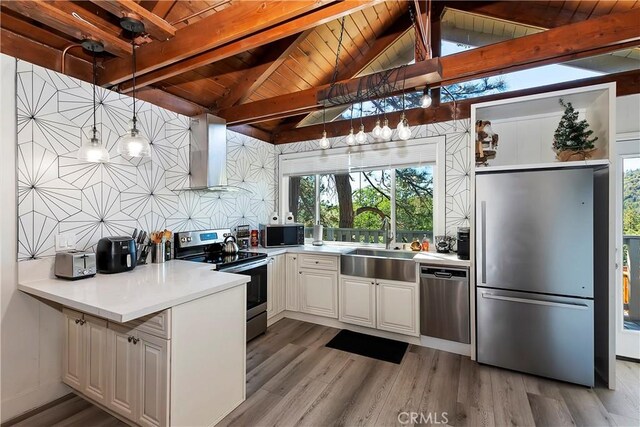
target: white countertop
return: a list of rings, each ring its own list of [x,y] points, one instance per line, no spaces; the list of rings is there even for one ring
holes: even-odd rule
[[[240,285],[244,285],[248,280],[248,276],[213,271],[211,265],[177,260],[172,260],[163,264],[150,264],[138,266],[132,271],[115,274],[99,274],[91,278],[72,281],[54,278],[18,283],[18,289],[25,292],[63,305],[67,307],[110,320],[122,323]]]
[[[431,265],[442,266],[471,267],[471,264],[470,260],[463,260],[459,259],[455,253],[445,254],[434,252],[421,252],[417,253],[413,260],[422,264]]]
[[[319,246],[306,245],[300,246],[277,248],[264,248],[260,247],[247,249],[250,251],[264,253],[270,256],[274,256],[289,253],[313,253],[337,256],[348,253],[356,249],[356,246],[336,246],[327,245]],[[471,264],[469,260],[459,260],[456,253],[447,254],[443,254],[435,252],[415,252],[414,261],[430,265],[447,266],[470,267]]]
[[[277,248],[272,248],[252,247],[248,249],[248,251],[265,253],[269,256],[274,256],[289,253],[314,253],[328,255],[334,255],[338,256],[352,251],[356,248],[352,246],[323,245],[321,246],[306,245],[302,246],[296,246]]]

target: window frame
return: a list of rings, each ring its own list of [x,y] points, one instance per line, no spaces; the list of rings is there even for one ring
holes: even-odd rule
[[[391,179],[391,224],[393,237],[390,245],[396,245],[397,226],[396,221],[396,169],[431,165],[433,176],[433,236],[445,234],[445,224],[446,136],[436,136],[415,139],[408,141],[397,141],[359,146],[281,154],[278,163],[278,178],[280,185],[278,204],[281,212],[289,212],[289,176],[315,175],[316,208],[316,222],[319,217],[320,210],[319,197],[319,179],[321,175],[345,171],[352,172],[386,169],[392,170]],[[357,242],[332,242],[332,244],[350,245],[354,246],[369,245],[380,246],[380,244],[369,244]],[[306,244],[312,239],[305,239]]]

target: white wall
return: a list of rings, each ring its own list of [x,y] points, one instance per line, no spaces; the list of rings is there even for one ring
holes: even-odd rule
[[[640,132],[640,94],[635,94],[617,98],[616,125],[616,134],[622,134],[636,132]]]
[[[11,57],[1,54],[0,61],[1,73],[0,78],[1,86],[0,103],[2,114],[0,118],[0,145],[3,157],[0,172],[0,224],[2,224],[2,237],[0,241],[1,311],[1,410],[0,417],[3,422],[33,408],[55,399],[69,392],[68,388],[61,383],[62,351],[61,345],[62,329],[62,319],[59,311],[17,291],[17,253],[16,154],[16,115],[15,76],[16,60]]]

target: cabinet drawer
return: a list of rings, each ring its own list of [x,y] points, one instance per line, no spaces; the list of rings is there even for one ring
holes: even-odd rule
[[[170,324],[171,320],[171,310],[168,309],[163,311],[145,316],[139,319],[134,320],[124,324],[137,330],[143,332],[162,338],[167,339],[171,338]]]
[[[338,270],[338,256],[327,256],[329,255],[321,256],[316,255],[300,254],[298,262],[298,268],[306,268],[327,270],[336,271]]]

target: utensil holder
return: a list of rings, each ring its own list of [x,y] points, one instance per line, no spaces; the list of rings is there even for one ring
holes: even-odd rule
[[[166,251],[165,246],[165,242],[161,242],[163,243],[154,243],[152,246],[152,263],[164,263],[166,259],[165,254]]]

